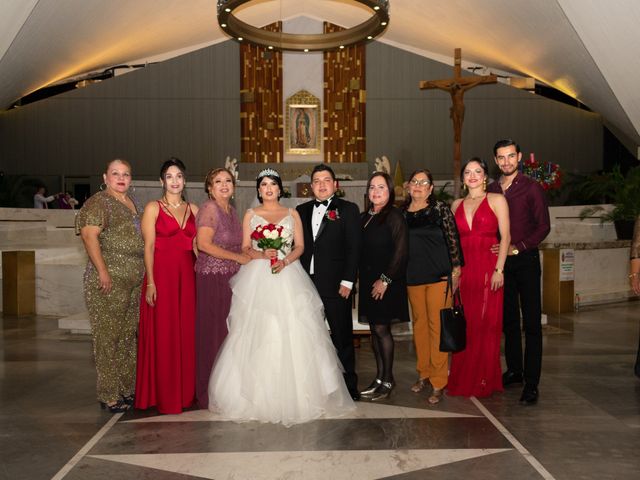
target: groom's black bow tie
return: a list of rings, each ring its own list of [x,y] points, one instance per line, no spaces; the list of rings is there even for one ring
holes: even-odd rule
[[[321,201],[315,200],[314,202],[314,206],[317,207],[319,207],[321,205],[327,206],[329,202],[326,200]]]

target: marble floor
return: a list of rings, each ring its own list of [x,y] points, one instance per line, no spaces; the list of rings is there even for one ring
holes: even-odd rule
[[[552,320],[574,326],[573,332],[551,327],[545,329],[545,353],[539,405],[519,406],[519,387],[484,400],[447,397],[436,407],[427,407],[426,393],[412,394],[408,388],[415,379],[414,356],[410,339],[398,338],[395,370],[398,387],[384,404],[359,403],[355,413],[340,419],[323,419],[289,428],[268,424],[227,422],[208,412],[195,410],[176,416],[159,416],[152,412],[130,412],[113,416],[100,410],[94,398],[94,374],[89,337],[59,331],[55,317],[3,317],[0,336],[0,479],[12,479],[211,479],[442,479],[636,479],[640,473],[640,380],[632,373],[638,341],[640,302],[629,302],[585,309]],[[367,341],[357,352],[362,385],[372,380],[373,362]]]

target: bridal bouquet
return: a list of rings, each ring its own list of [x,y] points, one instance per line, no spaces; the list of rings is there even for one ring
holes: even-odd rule
[[[282,226],[275,225],[270,223],[270,224],[257,226],[251,235],[251,239],[256,241],[259,248],[264,249],[274,249],[279,251],[283,251],[285,247],[290,245],[290,232]],[[278,260],[276,257],[270,259],[270,265],[274,274],[273,267]]]

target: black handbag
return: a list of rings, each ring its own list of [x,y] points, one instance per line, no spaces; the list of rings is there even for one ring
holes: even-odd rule
[[[464,312],[460,297],[459,289],[457,289],[453,296],[453,303],[452,307],[446,308],[440,310],[440,341],[439,350],[442,352],[458,352],[464,350],[466,346],[466,321],[464,316]],[[446,297],[448,293],[448,285]]]

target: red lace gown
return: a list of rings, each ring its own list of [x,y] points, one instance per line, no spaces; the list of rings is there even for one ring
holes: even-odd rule
[[[484,397],[491,395],[495,391],[503,391],[500,361],[500,342],[502,331],[503,307],[503,288],[493,292],[490,287],[491,276],[494,272],[497,258],[490,250],[491,245],[498,243],[498,222],[485,197],[476,211],[470,228],[465,215],[463,203],[456,209],[455,218],[459,232],[465,264],[462,268],[460,284],[460,292],[467,325],[467,335],[466,350],[452,354],[452,358],[448,386],[448,395]]]
[[[193,404],[195,393],[195,283],[193,240],[196,234],[195,219],[188,206],[188,217],[182,230],[177,220],[160,206],[157,220],[154,259],[154,280],[158,297],[154,307],[149,306],[145,299],[147,279],[143,282],[139,328],[135,407],[142,410],[156,405],[158,412],[165,414],[176,414]]]

